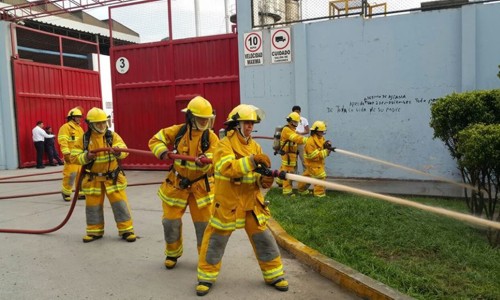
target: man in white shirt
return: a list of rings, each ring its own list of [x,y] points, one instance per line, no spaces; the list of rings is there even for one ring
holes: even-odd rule
[[[308,135],[310,131],[308,121],[305,117],[300,116],[300,121],[297,127],[296,128],[296,132],[301,135],[304,136]],[[303,169],[304,170],[305,170],[304,159],[304,144],[300,145],[298,145],[298,153]],[[292,107],[292,112],[296,112],[300,115],[301,111],[301,107],[297,105]],[[297,167],[296,172],[298,172],[298,164]]]
[[[43,160],[44,144],[45,138],[52,138],[55,136],[51,134],[47,134],[43,128],[44,124],[43,125],[43,121],[37,121],[37,125],[33,128],[32,132],[32,136],[34,144],[37,154],[37,163],[36,168],[39,169],[44,169]]]

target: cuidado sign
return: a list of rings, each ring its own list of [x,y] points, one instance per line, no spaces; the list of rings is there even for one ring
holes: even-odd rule
[[[255,32],[245,33],[244,36],[244,54],[245,66],[262,65],[263,63],[262,35],[262,31],[253,31]]]
[[[280,28],[278,29],[272,29],[270,33],[271,33],[271,63],[280,63],[291,62],[292,60],[291,39],[290,28]]]

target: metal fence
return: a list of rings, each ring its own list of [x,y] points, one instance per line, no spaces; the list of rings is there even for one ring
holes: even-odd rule
[[[366,18],[381,17],[397,14],[409,13],[417,11],[424,11],[440,9],[456,8],[464,5],[479,4],[485,4],[493,2],[500,2],[499,0],[488,0],[484,1],[466,0],[445,0],[431,1],[409,0],[379,0],[375,1],[371,0],[252,0],[252,24],[254,28],[283,25],[300,22],[310,22],[319,20],[352,17],[362,17]]]
[[[114,20],[113,29],[113,34],[118,30],[123,29],[125,33],[137,35],[139,39],[139,43],[144,43],[207,36],[229,33],[233,32],[236,20],[236,8],[234,0],[187,1],[161,0],[146,0],[142,1],[129,2],[110,7],[109,12],[110,15],[102,14],[99,18],[108,18]]]

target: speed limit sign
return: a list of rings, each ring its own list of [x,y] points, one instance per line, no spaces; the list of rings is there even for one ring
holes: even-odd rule
[[[263,59],[262,36],[262,31],[253,31],[255,32],[245,33],[244,36],[244,52],[245,66],[259,65],[263,65]]]

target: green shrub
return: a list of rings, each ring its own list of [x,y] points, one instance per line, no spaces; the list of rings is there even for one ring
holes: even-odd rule
[[[459,152],[462,158],[459,162],[459,166],[470,169],[487,170],[491,172],[495,175],[499,175],[500,167],[500,123],[487,125],[481,124],[474,124],[459,132],[458,137],[457,151]]]
[[[492,90],[490,91],[473,91],[461,93],[453,93],[437,100],[431,107],[431,120],[430,125],[434,130],[434,138],[439,138],[445,143],[453,158],[458,159],[460,158],[456,150],[456,145],[459,132],[470,125],[480,123],[491,124],[499,121],[500,117],[498,112],[500,111],[500,90]]]
[[[465,199],[470,212],[478,217],[485,214],[488,219],[493,220],[498,200],[500,149],[500,89],[481,91],[472,91],[461,93],[453,93],[437,100],[431,107],[431,120],[430,125],[434,130],[434,138],[439,138],[445,143],[452,156],[456,160],[464,182],[473,186],[477,189],[470,192],[465,189]],[[499,231],[487,233],[490,243],[495,246],[499,246]]]
[[[496,89],[494,90],[490,90],[485,92],[482,97],[482,100],[492,118],[491,124],[500,124],[500,89]]]
[[[478,189],[471,196],[466,198],[468,206],[472,212],[478,215],[484,213],[488,219],[494,220],[496,215],[497,221],[500,221],[500,217],[497,211],[499,189],[500,187],[500,123],[487,125],[481,124],[474,124],[459,132],[458,137],[457,150],[461,158],[458,162],[461,169],[465,170],[464,174],[467,174],[467,181]],[[500,234],[498,230],[490,230],[487,235],[491,245],[496,246],[500,246]]]

